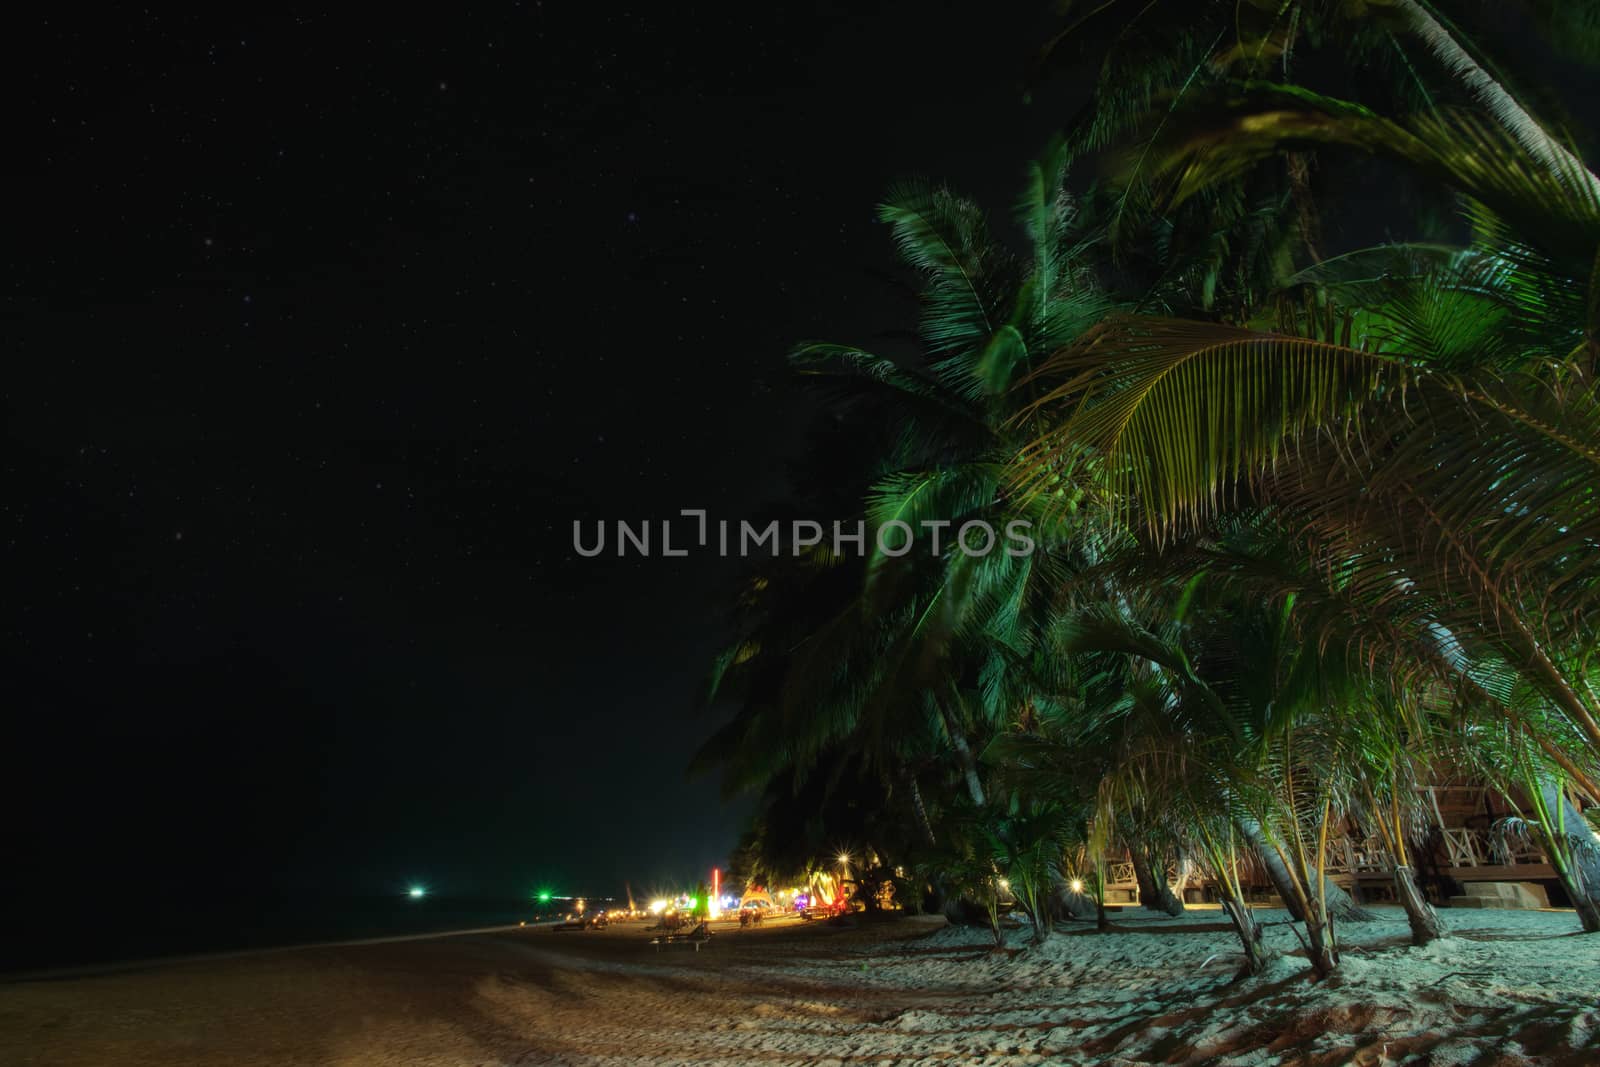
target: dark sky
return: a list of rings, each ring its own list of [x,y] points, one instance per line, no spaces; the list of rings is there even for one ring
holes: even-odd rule
[[[11,888],[42,895],[94,883],[385,892],[418,879],[441,891],[521,894],[536,884],[600,893],[682,879],[726,857],[742,815],[683,769],[707,722],[692,713],[735,568],[711,559],[582,560],[571,551],[572,520],[655,518],[697,505],[734,520],[782,503],[811,408],[784,371],[784,351],[804,337],[865,341],[915,314],[876,274],[893,260],[872,208],[894,178],[917,172],[946,178],[1004,211],[1025,161],[1066,114],[1056,89],[1023,105],[1019,76],[1049,27],[1049,5],[837,4],[716,8],[521,3],[431,8],[427,17],[232,16],[89,15],[12,26],[6,283],[5,738],[0,764]]]

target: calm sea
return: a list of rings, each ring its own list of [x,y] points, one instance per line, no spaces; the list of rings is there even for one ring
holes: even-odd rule
[[[427,896],[419,900],[400,895],[365,897],[168,895],[154,899],[138,899],[111,892],[71,902],[62,899],[6,904],[5,936],[0,937],[0,973],[150,958],[504,925],[548,919],[533,902],[502,899]]]

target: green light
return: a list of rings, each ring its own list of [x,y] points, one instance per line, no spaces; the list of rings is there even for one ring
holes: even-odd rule
[[[409,889],[409,896],[413,899],[419,899],[425,897],[426,891],[422,886],[414,886]]]
[[[548,891],[541,891],[538,895],[539,902],[546,903],[550,901],[552,894]]]

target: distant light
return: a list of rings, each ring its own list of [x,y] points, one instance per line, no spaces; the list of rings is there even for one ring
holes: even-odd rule
[[[1083,890],[1083,882],[1077,879],[1073,879],[1070,884],[1071,891],[1075,893],[1081,893]]]
[[[652,900],[647,909],[653,914],[658,915],[665,911],[669,904],[668,900],[662,899]]]
[[[409,896],[413,899],[421,899],[426,895],[426,891],[424,887],[418,886],[412,886],[409,890]]]
[[[837,857],[839,864],[848,866],[851,858],[848,853],[842,852]]]
[[[542,903],[548,903],[551,899],[552,895],[550,891],[540,891],[537,896],[538,901]]]

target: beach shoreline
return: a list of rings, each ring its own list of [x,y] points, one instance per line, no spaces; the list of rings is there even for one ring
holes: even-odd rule
[[[1286,954],[1259,978],[1233,981],[1240,953],[1219,911],[1196,909],[1177,920],[1137,909],[1117,915],[1112,932],[1073,926],[1036,948],[1018,928],[998,952],[986,931],[915,917],[849,925],[778,923],[756,931],[724,927],[704,950],[654,950],[641,923],[579,933],[529,928],[275,950],[220,959],[162,961],[90,975],[9,981],[0,986],[0,1062],[61,1067],[94,1064],[432,1064],[845,1063],[1301,1063],[1578,1064],[1600,1057],[1600,940],[1579,934],[1571,912],[1443,911],[1451,937],[1420,950],[1408,946],[1401,912],[1379,907],[1377,921],[1344,926],[1345,961],[1334,979],[1312,983],[1283,912],[1259,911],[1270,946]]]

